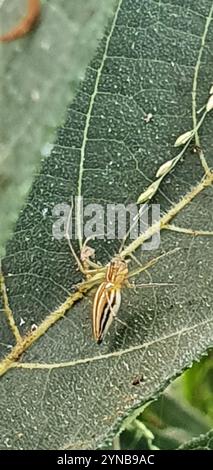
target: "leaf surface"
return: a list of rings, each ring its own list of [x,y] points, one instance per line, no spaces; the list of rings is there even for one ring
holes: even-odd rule
[[[178,135],[192,127],[192,89],[196,73],[196,105],[198,109],[206,103],[212,76],[212,1],[197,4],[196,0],[167,2],[124,0],[118,2],[114,14],[95,57],[88,68],[85,79],[75,99],[70,106],[65,123],[59,130],[52,154],[43,161],[41,172],[34,183],[25,208],[21,213],[3,263],[3,271],[10,306],[21,334],[29,332],[33,325],[45,325],[46,318],[68,299],[73,286],[82,279],[65,239],[57,240],[52,236],[52,226],[56,219],[51,212],[58,203],[70,204],[71,195],[83,195],[85,208],[88,203],[101,204],[105,209],[107,203],[134,203],[153,179],[159,166],[176,155],[173,145]],[[157,395],[172,379],[195,360],[199,359],[212,344],[213,330],[212,303],[212,238],[191,236],[164,230],[161,236],[160,250],[150,252],[137,250],[137,257],[143,264],[161,252],[180,247],[179,251],[160,260],[150,271],[137,277],[136,282],[171,282],[173,286],[138,289],[124,289],[119,317],[127,326],[115,321],[101,346],[95,344],[91,334],[91,311],[92,295],[87,295],[41,336],[22,357],[18,367],[11,369],[2,377],[0,385],[1,405],[0,434],[2,448],[95,448],[110,439],[122,419],[136,407]],[[164,181],[154,200],[164,213],[197,184],[203,176],[203,169],[198,155],[188,151],[183,160]],[[175,225],[201,230],[212,230],[212,189],[208,186],[174,219]],[[96,259],[105,264],[119,250],[120,240],[105,240],[90,242],[96,251]],[[212,114],[208,115],[199,134],[207,163],[212,167]],[[11,344],[11,329],[4,330],[2,357],[7,343]],[[144,118],[152,112],[153,118],[148,124]],[[144,377],[138,385],[133,384],[137,376]],[[79,255],[78,242],[73,244]]]
[[[0,249],[1,255],[5,242],[9,236],[14,222],[26,196],[35,174],[38,170],[40,159],[49,153],[55,137],[55,127],[61,123],[65,107],[73,96],[77,83],[82,79],[85,68],[100,36],[107,17],[114,4],[114,0],[90,0],[86,2],[82,0],[60,0],[42,1],[40,22],[34,30],[23,38],[9,43],[0,43],[1,64],[0,71],[1,96],[0,101],[0,138],[1,142],[0,153],[0,212],[1,216]],[[10,2],[1,2],[0,8],[1,24],[0,34],[6,33],[14,27],[27,12],[27,0],[14,0]]]
[[[178,449],[189,450],[213,450],[213,432],[211,429],[211,431],[205,434],[201,435],[197,438],[195,438],[188,442],[183,446],[182,446]]]

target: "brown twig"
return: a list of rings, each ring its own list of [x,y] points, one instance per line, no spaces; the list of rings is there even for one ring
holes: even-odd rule
[[[41,5],[40,0],[28,0],[28,7],[27,12],[26,14],[16,26],[6,33],[4,35],[0,36],[0,41],[3,42],[8,42],[13,41],[22,37],[32,30],[38,21],[40,17],[41,11]]]

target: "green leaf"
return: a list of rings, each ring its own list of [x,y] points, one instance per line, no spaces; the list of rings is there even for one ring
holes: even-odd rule
[[[184,376],[191,371],[196,370],[197,363],[191,369],[187,371],[169,385],[159,398],[146,406],[141,407],[123,422],[116,439],[119,440],[119,448],[124,449],[152,449],[156,448],[162,450],[173,450],[194,438],[206,433],[210,431],[212,427],[210,419],[199,410],[191,406],[183,397],[183,389]],[[202,365],[203,359],[200,363]]]
[[[156,396],[177,374],[201,357],[212,344],[213,331],[211,278],[213,271],[211,237],[194,237],[180,232],[162,231],[160,249],[153,252],[137,250],[136,256],[143,263],[154,258],[158,253],[179,247],[178,251],[160,260],[148,273],[137,275],[136,282],[167,282],[175,285],[145,289],[122,289],[123,299],[119,317],[127,325],[114,321],[102,345],[96,345],[91,334],[91,312],[92,296],[76,292],[70,298],[70,293],[82,279],[65,238],[57,241],[52,235],[52,227],[57,218],[51,212],[58,203],[70,204],[71,196],[83,194],[85,207],[88,203],[100,203],[105,209],[107,203],[134,203],[153,179],[159,166],[176,155],[173,145],[176,137],[193,126],[191,116],[192,92],[197,109],[205,105],[212,79],[212,58],[210,46],[213,34],[210,24],[212,2],[208,0],[201,4],[191,0],[190,6],[181,0],[172,3],[136,0],[120,0],[96,56],[88,68],[85,79],[75,99],[69,107],[65,124],[59,129],[53,152],[43,162],[40,175],[36,178],[25,207],[21,213],[4,261],[2,286],[6,283],[10,309],[4,306],[3,313],[11,323],[12,313],[21,334],[27,334],[12,350],[10,356],[1,362],[0,372],[8,371],[1,379],[0,387],[2,414],[0,424],[1,448],[94,448],[104,444],[112,438],[122,419],[136,407]],[[203,171],[199,156],[188,149],[183,162],[177,165],[173,173],[165,178],[155,199],[164,214],[172,207],[172,214],[181,206],[186,206],[173,221],[176,225],[200,230],[212,230],[211,217],[212,191],[202,183]],[[96,259],[104,265],[119,249],[121,240],[100,240],[89,243],[96,249]],[[212,167],[212,114],[209,113],[199,133],[206,161]],[[13,344],[10,333],[14,326],[4,332],[2,356],[5,356],[5,343]],[[193,187],[197,188],[190,199],[184,197]],[[145,118],[149,112],[154,116],[148,124]],[[79,245],[75,241],[74,246],[79,256]],[[142,377],[137,384],[136,376]]]
[[[213,430],[211,430],[211,431],[205,434],[201,435],[197,438],[195,438],[188,442],[184,445],[178,448],[181,450],[213,450]]]
[[[42,13],[39,25],[33,32],[22,39],[9,43],[0,43],[1,53],[0,82],[2,91],[0,102],[0,138],[1,142],[0,153],[0,212],[2,221],[0,235],[0,255],[13,225],[37,169],[41,156],[49,152],[53,142],[55,126],[61,123],[65,107],[72,97],[77,83],[82,78],[84,71],[106,21],[106,16],[111,10],[115,0],[86,0],[77,0],[60,0],[42,1]],[[1,34],[10,30],[24,15],[27,7],[26,0],[13,0],[13,2],[1,2],[0,10],[1,22]]]
[[[184,393],[187,399],[193,406],[198,408],[210,418],[213,425],[213,402],[212,398],[213,392],[213,384],[212,380],[213,374],[213,354],[210,350],[209,356],[203,359],[200,363],[196,364],[193,368],[187,371],[184,375]]]

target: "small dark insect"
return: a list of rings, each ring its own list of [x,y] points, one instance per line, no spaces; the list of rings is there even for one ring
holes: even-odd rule
[[[139,384],[143,381],[143,377],[142,373],[139,377],[139,375],[133,378],[132,383],[132,385],[136,386],[139,385],[141,385]]]
[[[13,41],[22,37],[32,30],[38,21],[40,17],[41,11],[41,5],[40,0],[28,0],[28,7],[26,15],[22,18],[20,22],[11,30],[0,37],[0,41],[3,42],[8,42]]]

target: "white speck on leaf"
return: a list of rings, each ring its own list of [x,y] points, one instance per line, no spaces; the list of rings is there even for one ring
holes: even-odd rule
[[[31,332],[35,331],[37,329],[37,325],[35,323],[31,325]]]
[[[48,214],[48,208],[44,208],[42,211],[42,215],[45,219],[47,212]]]
[[[49,51],[50,47],[50,43],[43,41],[41,41],[41,48],[44,50]]]
[[[149,113],[144,117],[144,121],[147,123],[149,123],[153,118],[153,114],[151,113]]]
[[[35,89],[31,91],[31,98],[33,102],[36,102],[40,100],[40,94],[38,90]]]
[[[50,154],[53,148],[53,144],[47,142],[41,149],[41,155],[44,157],[48,157]]]

